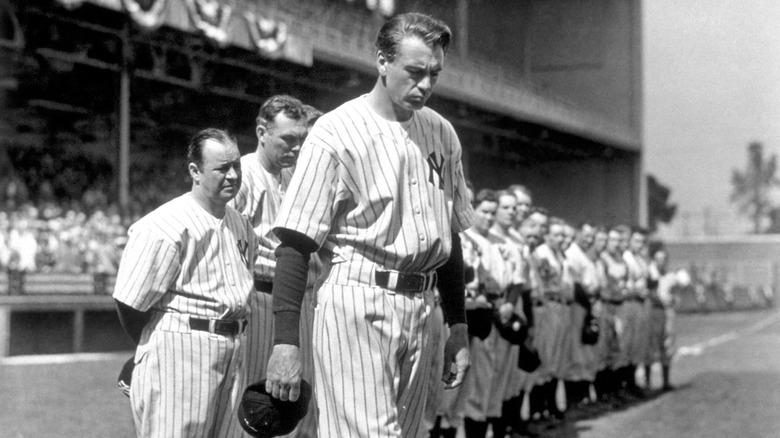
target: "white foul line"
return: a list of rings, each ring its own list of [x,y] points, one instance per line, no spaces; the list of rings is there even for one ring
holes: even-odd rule
[[[688,346],[684,346],[679,348],[675,357],[676,358],[689,355],[693,356],[697,356],[703,353],[705,349],[720,345],[738,338],[738,337],[758,332],[764,328],[780,320],[780,312],[776,312],[741,330],[741,333],[736,331],[731,331],[704,341]]]
[[[127,359],[134,353],[131,352],[117,352],[113,353],[86,353],[64,354],[52,354],[30,355],[15,356],[0,358],[0,365],[34,365],[57,364],[61,364],[81,362],[88,362]]]

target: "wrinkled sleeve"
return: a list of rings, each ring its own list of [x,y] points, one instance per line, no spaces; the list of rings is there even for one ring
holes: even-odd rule
[[[292,230],[311,238],[321,247],[329,233],[334,215],[339,179],[340,164],[332,151],[323,147],[318,143],[324,141],[327,134],[320,128],[319,137],[312,142],[308,140],[302,149],[289,187],[285,195],[276,221],[274,225],[274,231],[278,236],[280,228]]]
[[[162,298],[174,283],[181,269],[178,250],[174,244],[156,233],[152,229],[144,227],[139,229],[131,229],[126,247],[123,253],[117,275],[116,284],[113,297],[117,300],[140,311],[147,311]]]

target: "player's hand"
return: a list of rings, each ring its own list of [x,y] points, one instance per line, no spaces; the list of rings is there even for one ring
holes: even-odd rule
[[[266,380],[266,391],[273,397],[283,401],[297,401],[300,394],[301,370],[301,364],[299,347],[287,344],[280,344],[274,346],[268,365]]]
[[[498,311],[502,324],[506,324],[511,318],[514,312],[514,305],[511,303],[504,303],[499,307]]]
[[[452,389],[461,385],[464,381],[470,367],[470,357],[468,341],[468,329],[467,324],[463,323],[455,324],[450,327],[450,335],[445,344],[444,357],[444,374],[442,379],[445,384],[445,389]]]
[[[134,361],[134,357],[130,357],[125,363],[122,368],[118,377],[117,385],[123,394],[128,397],[130,396],[130,387],[132,380],[132,375],[135,365]]]

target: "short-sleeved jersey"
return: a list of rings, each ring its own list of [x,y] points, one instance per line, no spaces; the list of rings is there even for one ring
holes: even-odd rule
[[[606,286],[602,291],[602,297],[606,299],[612,299],[616,300],[625,298],[627,293],[628,275],[628,268],[622,257],[614,257],[606,251],[601,254],[601,259],[604,264],[604,272],[606,276]]]
[[[527,284],[527,264],[524,260],[522,254],[522,245],[509,236],[503,236],[491,231],[489,234],[488,239],[493,245],[497,246],[506,266],[508,276],[506,280],[506,287],[512,285]]]
[[[575,241],[566,249],[566,259],[569,264],[574,282],[581,284],[587,293],[595,293],[599,288],[599,281],[597,267],[595,263],[582,249]]]
[[[190,194],[185,194],[163,205],[134,224],[128,231],[128,240],[118,271],[114,298],[127,305],[141,311],[153,310],[192,315],[205,318],[239,319],[248,316],[247,300],[253,284],[252,269],[254,254],[254,234],[248,220],[228,205],[223,218],[216,218],[200,206]]]
[[[573,282],[564,255],[552,250],[546,243],[539,246],[534,250],[533,256],[535,260],[534,267],[536,270],[536,276],[539,283],[539,288],[541,293],[558,293],[562,296],[568,299],[572,299],[573,287]]]
[[[479,289],[491,294],[501,294],[512,282],[514,275],[513,266],[506,261],[499,247],[490,240],[490,236],[483,236],[477,232],[472,228],[463,233],[464,239],[470,245],[478,249],[479,258],[477,268],[477,276],[479,279]]]
[[[464,263],[464,267],[471,268],[474,274],[474,278],[468,283],[466,285],[467,296],[474,296],[479,288],[479,268],[481,252],[480,246],[467,235],[465,230],[460,235]]]
[[[268,171],[260,164],[257,153],[251,153],[241,157],[241,164],[243,176],[241,188],[236,196],[229,204],[249,219],[255,231],[257,248],[257,256],[255,261],[254,272],[255,277],[269,280],[273,279],[276,258],[274,252],[280,243],[279,238],[272,232],[273,224],[278,214],[282,199],[291,179],[292,173],[289,169],[283,169],[278,176]]]
[[[641,255],[637,255],[630,251],[625,251],[622,258],[624,259],[628,268],[628,281],[627,285],[629,292],[645,297],[648,295],[648,289],[647,280],[649,276],[648,263]]]
[[[283,201],[276,226],[296,231],[309,237],[322,247],[330,263],[348,262],[357,264],[376,265],[401,271],[430,271],[442,265],[449,256],[451,248],[451,233],[466,230],[473,222],[473,212],[468,202],[462,168],[460,144],[452,125],[431,109],[425,108],[415,111],[408,122],[391,122],[381,117],[371,109],[363,96],[348,102],[321,117],[309,134],[302,148],[290,186]],[[351,272],[350,276],[366,278],[359,272]]]

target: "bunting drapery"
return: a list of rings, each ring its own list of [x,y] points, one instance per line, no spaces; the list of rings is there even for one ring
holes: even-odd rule
[[[25,44],[25,41],[22,29],[11,5],[7,0],[0,0],[0,47],[8,47],[12,49],[20,50],[24,48]],[[6,31],[3,27],[4,24],[10,24],[10,31]]]
[[[146,29],[152,30],[157,28],[164,23],[166,11],[166,5],[169,0],[147,0],[144,6],[140,0],[122,0],[122,5],[124,9],[138,25]]]
[[[251,38],[252,41],[260,52],[273,57],[279,54],[287,40],[287,27],[285,23],[265,18],[255,14],[245,13],[244,16],[248,25]]]
[[[229,41],[228,25],[232,15],[233,6],[231,1],[205,0],[184,0],[185,5],[187,6],[190,18],[193,24],[203,35],[221,45],[226,45]]]

